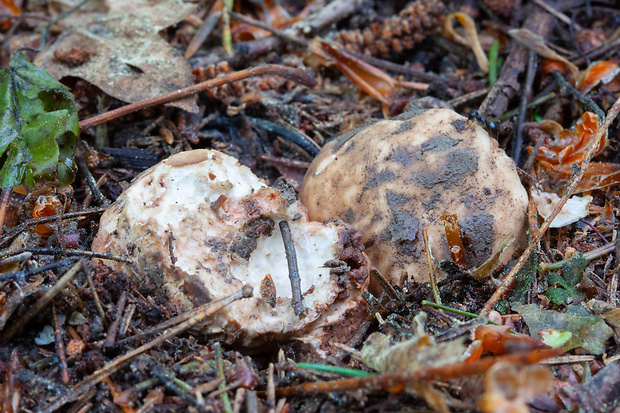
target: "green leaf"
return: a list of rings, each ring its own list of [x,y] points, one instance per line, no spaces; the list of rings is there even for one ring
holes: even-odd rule
[[[566,350],[581,347],[593,354],[600,355],[605,351],[605,345],[607,340],[614,335],[611,328],[606,324],[602,318],[588,313],[587,310],[579,306],[568,306],[565,313],[561,313],[556,311],[540,309],[537,305],[532,304],[524,305],[513,303],[511,307],[522,316],[527,324],[532,337],[538,338],[540,332],[551,330],[559,330],[572,333],[563,347]]]
[[[0,154],[1,158],[0,181],[0,188],[13,187],[23,183],[32,187],[38,180],[57,172],[60,184],[66,185],[72,182],[75,174],[75,164],[73,156],[79,133],[78,117],[73,96],[67,87],[58,82],[45,71],[32,64],[21,54],[17,54],[11,59],[9,68],[0,72]]]
[[[558,305],[565,305],[583,298],[584,294],[579,290],[577,286],[580,282],[584,271],[587,265],[587,261],[582,253],[575,253],[572,257],[564,262],[561,267],[562,275],[558,273],[554,272],[549,273],[548,278],[548,286],[547,297],[553,302]]]

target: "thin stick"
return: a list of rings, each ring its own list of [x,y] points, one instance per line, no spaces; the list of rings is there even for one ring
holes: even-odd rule
[[[118,330],[124,309],[127,302],[127,295],[126,291],[122,291],[122,292],[117,304],[117,310],[115,316],[115,318],[109,328],[107,334],[104,346],[106,347],[110,347],[114,345],[118,331]]]
[[[87,210],[79,212],[70,213],[59,215],[61,214],[45,217],[36,218],[27,220],[15,227],[1,238],[0,239],[0,246],[3,245],[9,241],[14,237],[25,231],[28,227],[43,223],[45,223],[59,220],[60,219],[67,219],[81,217],[92,214],[101,213],[105,212],[106,208],[96,208],[98,209]]]
[[[565,89],[573,95],[583,104],[595,113],[603,123],[605,120],[605,115],[601,108],[591,99],[573,87],[564,77],[559,71],[553,71],[552,74],[555,80],[559,83],[561,87]]]
[[[30,276],[48,271],[60,267],[73,263],[76,260],[73,258],[66,258],[59,261],[40,267],[21,271],[13,273],[3,274],[0,275],[0,282],[6,281],[19,280],[23,279]]]
[[[425,227],[422,232],[423,232],[423,239],[425,247],[427,263],[429,270],[429,277],[434,298],[434,299],[437,304],[441,304],[441,300],[440,295],[437,284],[436,273],[431,249],[428,237],[427,229]]]
[[[80,121],[80,131],[105,123],[113,119],[141,110],[154,106],[166,103],[190,96],[231,82],[248,78],[267,74],[271,74],[287,78],[309,87],[313,87],[317,85],[316,76],[312,70],[307,70],[297,69],[280,65],[271,64],[262,66],[250,68],[225,75],[185,88],[169,94],[129,105]]]
[[[398,300],[400,301],[401,299],[396,291],[389,281],[374,267],[371,267],[370,274],[376,281],[378,281],[381,286],[391,299]]]
[[[523,132],[528,101],[532,88],[532,86],[536,72],[537,64],[537,54],[532,50],[530,50],[528,56],[528,64],[526,74],[526,78],[523,87],[523,93],[522,93],[519,105],[519,110],[517,124],[515,130],[513,146],[513,158],[516,165],[520,165],[521,151],[523,144]]]
[[[292,303],[295,314],[299,317],[305,316],[305,309],[303,303],[303,297],[301,291],[301,283],[294,244],[292,240],[290,228],[287,221],[280,221],[279,225],[284,245],[288,267],[289,278],[290,280],[292,292]]]
[[[64,345],[62,335],[61,328],[58,317],[55,304],[52,307],[53,313],[53,317],[56,349],[59,362],[61,370],[61,376],[63,384],[68,385],[70,381],[68,370]]]
[[[0,253],[0,259],[11,257],[24,253],[28,253],[31,255],[57,255],[61,253],[60,248],[42,248],[35,247],[31,248],[23,248],[12,250],[5,250]],[[97,253],[87,250],[69,249],[65,251],[67,256],[71,257],[78,256],[82,256],[92,258],[98,258],[105,259],[127,263],[134,263],[131,259],[104,253]]]
[[[7,343],[14,335],[46,306],[51,302],[53,298],[65,288],[80,271],[82,267],[81,262],[77,262],[59,279],[57,283],[48,290],[46,294],[42,297],[23,315],[19,318],[17,322],[10,327],[0,338],[0,343]]]
[[[512,286],[518,273],[523,267],[543,236],[566,203],[569,197],[575,192],[577,187],[584,176],[594,154],[598,149],[603,136],[606,134],[611,124],[620,112],[620,99],[618,99],[610,109],[607,114],[607,118],[597,131],[594,138],[590,143],[584,159],[580,168],[579,173],[575,174],[570,184],[565,191],[563,196],[558,203],[551,214],[544,222],[537,234],[533,234],[528,246],[515,265],[504,279],[501,285],[487,302],[481,312],[481,315],[487,314],[508,289]]]
[[[110,375],[119,370],[122,366],[131,361],[141,354],[192,327],[200,323],[224,307],[241,298],[247,298],[252,296],[252,287],[246,285],[241,289],[234,293],[220,300],[206,304],[195,309],[197,314],[188,320],[166,331],[160,336],[153,340],[123,355],[118,357],[85,379],[62,396],[58,397],[50,404],[41,409],[39,413],[50,413],[60,408],[65,404],[75,400],[81,395]]]
[[[76,157],[78,167],[84,176],[93,198],[98,205],[102,203],[105,198],[99,189],[98,185],[88,167],[84,158],[84,154],[77,150]]]
[[[382,374],[365,377],[358,377],[339,380],[304,384],[279,389],[275,392],[279,396],[285,396],[325,392],[338,392],[352,390],[385,388],[389,389],[398,386],[409,386],[417,381],[446,380],[481,374],[485,372],[494,365],[499,362],[533,364],[537,363],[541,360],[561,354],[563,349],[547,349],[545,350],[492,357],[488,357],[472,362],[463,362],[451,365],[433,368],[417,370],[406,370],[395,373]]]
[[[275,408],[276,392],[274,378],[274,364],[270,362],[268,367],[267,386],[267,399],[268,411],[271,413],[275,412]]]
[[[276,29],[269,25],[260,21],[254,19],[242,14],[230,11],[229,14],[232,19],[238,21],[242,22],[269,32],[282,40],[301,46],[308,47],[310,43],[308,40],[290,34],[282,30]]]
[[[98,294],[89,268],[86,260],[81,258],[82,268],[86,275],[88,284],[89,284],[90,292],[95,302],[96,307],[100,317],[101,317],[103,323],[107,328],[107,323],[104,311]]]
[[[216,364],[217,378],[225,378],[223,366],[223,358],[222,351],[220,343],[216,343],[216,349],[215,347],[216,357]],[[223,405],[223,409],[225,413],[232,413],[232,407],[230,401],[226,392],[220,394],[220,398]],[[225,379],[218,387],[219,390],[225,389],[227,387]]]

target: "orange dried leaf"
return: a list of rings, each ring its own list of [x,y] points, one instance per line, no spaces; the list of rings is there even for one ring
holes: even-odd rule
[[[553,375],[547,367],[539,366],[536,365],[523,367],[508,363],[498,363],[489,369],[485,376],[485,391],[478,404],[482,411],[487,412],[526,413],[530,412],[528,401],[535,395],[548,390],[554,385],[554,379]]]
[[[354,83],[361,89],[368,94],[378,100],[384,105],[389,106],[391,103],[391,97],[397,86],[397,81],[383,71],[359,59],[333,47],[328,43],[321,40],[320,45],[321,50],[330,60],[334,60],[337,67]]]
[[[459,227],[457,223],[457,218],[456,214],[443,214],[440,219],[444,226],[446,234],[446,237],[452,260],[454,262],[462,267],[466,267],[465,254]]]
[[[0,20],[0,30],[3,31],[8,30],[12,25],[16,18],[20,16],[22,12],[21,8],[15,4],[14,0],[0,0],[0,15],[9,15],[12,17],[9,19],[4,19]]]
[[[518,352],[550,348],[550,347],[528,335],[515,333],[510,333],[510,326],[483,325],[478,327],[475,332],[475,340],[480,340],[484,350],[500,355]]]
[[[39,196],[35,204],[33,211],[33,218],[37,218],[57,215],[61,209],[62,205],[56,196]],[[51,225],[47,224],[40,224],[35,227],[35,232],[42,237],[49,237],[55,232],[55,228]]]
[[[576,87],[582,93],[587,93],[600,83],[606,84],[612,81],[620,72],[620,68],[616,63],[609,61],[599,61],[591,64],[587,69],[583,71],[577,82]]]
[[[548,59],[542,59],[541,66],[541,75],[544,77],[554,71],[559,71],[561,74],[566,75],[568,71],[565,65],[557,61],[552,60]]]

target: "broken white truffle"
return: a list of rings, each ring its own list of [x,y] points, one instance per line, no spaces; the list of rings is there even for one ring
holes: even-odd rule
[[[201,329],[208,334],[223,334],[227,341],[250,347],[291,339],[306,341],[318,348],[325,345],[328,339],[347,340],[365,318],[366,306],[360,295],[369,284],[368,270],[369,265],[358,233],[343,223],[308,222],[306,209],[295,199],[294,192],[269,187],[234,158],[213,150],[195,150],[174,155],[143,173],[102,216],[99,231],[93,243],[93,251],[132,257],[134,264],[105,261],[110,265],[131,275],[148,294],[169,300],[170,305],[179,312],[223,297],[239,289],[247,282],[253,286],[254,297],[238,301],[221,310]],[[292,292],[284,246],[278,222],[283,220],[288,222],[296,252],[305,315],[296,315],[292,303]]]
[[[307,171],[300,193],[300,200],[307,207],[312,220],[340,219],[352,225],[361,232],[371,262],[390,282],[401,285],[405,279],[423,282],[430,280],[421,230],[427,229],[432,253],[436,260],[442,261],[451,259],[444,228],[439,218],[443,213],[456,214],[466,252],[465,256],[468,268],[478,267],[496,250],[507,236],[513,235],[517,240],[509,249],[510,254],[524,237],[526,228],[527,193],[520,182],[514,163],[480,125],[448,109],[431,109],[424,111],[408,112],[393,120],[384,120],[345,134],[326,144]]]

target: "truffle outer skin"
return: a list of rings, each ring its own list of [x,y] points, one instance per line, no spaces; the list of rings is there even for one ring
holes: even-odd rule
[[[93,250],[133,258],[133,265],[105,260],[107,265],[131,275],[141,290],[159,300],[168,302],[174,311],[181,312],[231,294],[247,283],[252,284],[254,297],[237,301],[221,310],[202,327],[203,333],[220,335],[226,342],[254,348],[290,340],[309,341],[310,347],[328,355],[328,340],[346,341],[364,319],[367,306],[361,296],[369,284],[369,263],[359,233],[342,222],[317,223],[308,221],[306,209],[297,201],[281,191],[268,186],[234,158],[214,150],[195,150],[174,155],[142,173],[102,216],[99,231],[93,243]],[[289,222],[297,254],[306,315],[298,317],[291,306],[291,290],[282,238],[277,223],[281,219]],[[349,266],[345,272],[323,266],[327,260],[341,260]],[[261,284],[269,273],[273,295],[264,298]],[[333,328],[341,322],[344,328]]]
[[[405,113],[395,120],[383,120],[336,138],[325,145],[309,167],[300,191],[300,200],[307,208],[311,220],[341,219],[352,225],[361,232],[371,264],[391,282],[400,286],[405,279],[420,282],[429,282],[429,272],[421,229],[427,229],[433,257],[439,262],[451,259],[443,225],[439,218],[443,213],[456,214],[464,241],[468,269],[482,264],[507,236],[512,235],[517,239],[503,255],[503,262],[525,239],[528,196],[519,179],[514,163],[480,125],[447,108]]]

